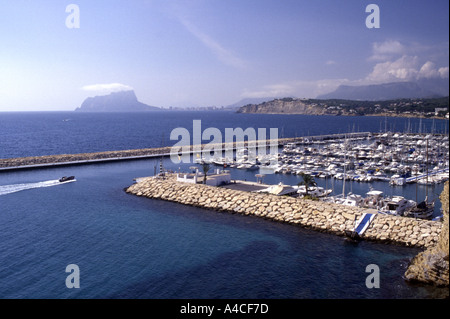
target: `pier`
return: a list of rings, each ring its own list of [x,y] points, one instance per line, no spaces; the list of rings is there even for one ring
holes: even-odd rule
[[[64,166],[93,164],[117,161],[147,159],[163,157],[169,157],[171,154],[171,146],[164,146],[166,147],[115,151],[96,152],[90,153],[53,155],[13,158],[0,159],[0,171],[27,169]],[[301,144],[307,141],[320,141],[341,138],[345,136],[354,137],[362,137],[371,135],[371,133],[366,132],[364,133],[332,134],[326,135],[302,137],[284,138],[280,138],[277,140],[266,140],[266,145],[270,145],[275,142],[279,147],[291,143],[297,143]],[[208,146],[208,148],[214,147],[218,151],[234,150],[248,146],[248,141],[231,143],[213,144],[191,145],[189,151],[185,152],[178,152],[179,155],[187,154],[192,155]],[[264,141],[257,141],[263,143]]]
[[[412,183],[422,179],[426,179],[428,177],[437,176],[435,175],[444,174],[449,174],[449,168],[444,168],[446,169],[442,169],[435,171],[430,172],[427,174],[422,174],[417,176],[406,178],[405,181],[407,183]]]
[[[44,156],[36,160],[29,160],[32,162],[37,164],[22,164],[10,166],[0,167],[0,171],[5,171],[20,170],[29,169],[46,168],[67,166],[80,165],[94,164],[112,162],[131,160],[135,160],[155,158],[165,157],[170,156],[170,153],[153,154],[133,156],[114,157],[96,158],[95,157],[97,153],[89,153],[86,159],[68,160],[63,160],[67,157],[72,157],[67,155]],[[18,160],[27,162],[27,158],[21,159],[10,159],[13,161]],[[8,163],[8,160],[4,161]],[[76,157],[80,157],[75,155],[74,155]]]

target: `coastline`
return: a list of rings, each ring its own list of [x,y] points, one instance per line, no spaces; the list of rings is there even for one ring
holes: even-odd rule
[[[361,115],[349,113],[341,114],[334,114],[312,113],[299,113],[277,112],[239,112],[242,114],[257,114],[280,115],[297,115],[320,116],[334,116],[338,117],[340,116],[359,117],[382,117],[405,118],[429,119],[444,120],[449,121],[449,118],[436,116],[429,116],[414,114],[403,114],[381,113],[367,114]]]

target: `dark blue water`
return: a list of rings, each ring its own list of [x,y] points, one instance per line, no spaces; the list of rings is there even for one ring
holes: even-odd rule
[[[318,116],[296,115],[246,114],[228,112],[189,112],[164,112],[128,114],[124,113],[82,113],[72,112],[0,113],[0,158],[6,158],[60,154],[73,154],[80,153],[158,147],[162,145],[174,145],[177,141],[170,141],[170,134],[174,128],[180,127],[185,128],[192,133],[193,120],[201,120],[202,131],[210,127],[218,128],[225,138],[225,128],[266,128],[269,138],[269,128],[278,128],[278,137],[290,137],[351,132],[383,132],[387,130],[402,132],[410,131],[417,132],[436,132],[447,133],[449,129],[449,122],[444,120],[373,117]]]
[[[132,183],[135,177],[153,175],[155,159],[126,162],[0,173],[0,189],[6,185],[31,184],[34,188],[12,192],[12,188],[0,195],[0,298],[299,298],[439,298],[448,295],[448,290],[408,284],[401,278],[410,259],[418,253],[418,249],[366,242],[356,245],[346,242],[343,238],[252,217],[228,214],[128,195],[122,190]],[[57,133],[65,123],[62,119],[71,117],[74,113],[25,114],[22,124],[22,132],[2,135],[3,145],[13,145],[12,136],[18,134],[31,153],[44,149],[59,149],[67,153],[69,140],[76,140],[76,150],[72,153],[103,150],[107,143],[111,149],[144,147],[137,143],[129,145],[118,137],[128,141],[134,140],[124,132],[101,143],[111,135],[101,132],[100,126],[111,133],[115,121],[129,123],[131,133],[133,124],[142,123],[134,114],[120,120],[113,115],[104,115],[115,120],[108,126],[99,125],[96,135],[87,129],[67,130],[67,136],[52,136],[46,130],[30,132],[37,127],[52,127],[49,122],[55,123]],[[378,264],[381,276],[379,289],[368,289],[364,283],[368,274],[365,270],[368,264]],[[68,264],[77,264],[80,270],[80,289],[68,289],[64,283],[69,274],[64,271]],[[54,180],[65,175],[76,175],[76,182],[56,186],[40,187],[37,183]],[[159,122],[146,126],[154,134],[146,148],[159,144]],[[75,116],[74,123],[82,118],[91,124],[98,116],[97,123],[107,122],[103,115],[97,115],[92,118],[84,114]],[[255,174],[236,170],[232,172],[248,179]],[[19,149],[25,154],[30,155],[20,147],[3,153],[16,154]],[[165,166],[174,169],[179,168],[166,159]],[[19,121],[19,114],[7,114]],[[272,175],[274,179],[284,178],[280,175]],[[231,119],[236,119],[235,115],[228,114]],[[42,119],[38,126],[36,118]]]

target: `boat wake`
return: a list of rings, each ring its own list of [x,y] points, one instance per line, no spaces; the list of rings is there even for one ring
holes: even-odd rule
[[[25,190],[39,188],[55,186],[75,181],[76,180],[72,180],[60,182],[57,178],[56,180],[43,181],[43,182],[28,183],[9,185],[1,185],[0,188],[0,196],[9,194]]]

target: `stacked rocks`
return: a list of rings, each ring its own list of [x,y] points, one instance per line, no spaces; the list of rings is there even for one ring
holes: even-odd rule
[[[405,278],[410,281],[416,281],[439,286],[449,286],[449,184],[447,181],[440,197],[444,214],[444,220],[442,224],[442,229],[437,243],[428,248],[423,252],[419,253],[412,261],[405,274]]]
[[[317,230],[342,235],[347,231],[353,230],[356,220],[366,212],[377,213],[373,211],[360,208],[282,196],[234,190],[200,184],[192,184],[177,182],[174,176],[170,176],[163,179],[150,177],[141,179],[125,190],[131,194],[175,202],[183,204],[232,213],[247,215],[252,215],[276,221],[290,223]],[[417,247],[428,247],[434,245],[438,240],[441,229],[441,222],[416,219],[404,217],[377,214],[362,237],[369,240],[388,242]]]

